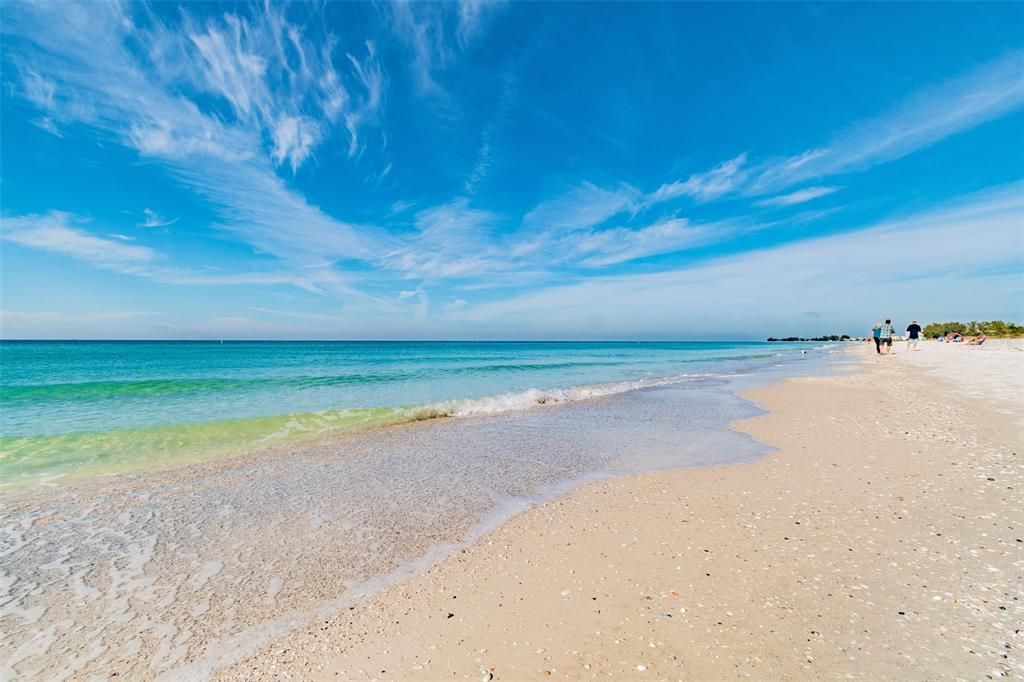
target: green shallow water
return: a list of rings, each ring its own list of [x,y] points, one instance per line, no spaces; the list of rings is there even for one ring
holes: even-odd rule
[[[74,477],[138,470],[204,460],[225,455],[322,437],[440,416],[421,409],[380,407],[308,413],[145,428],[26,437],[0,437],[0,479],[9,485],[35,482],[38,478],[62,474]]]

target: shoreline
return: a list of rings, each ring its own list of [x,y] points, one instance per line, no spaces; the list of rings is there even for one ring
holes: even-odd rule
[[[728,420],[757,410],[736,396],[731,378],[702,379],[698,387],[667,386],[486,417],[415,422],[324,441],[323,447],[302,450],[289,448],[132,475],[104,477],[80,485],[41,487],[1,502],[4,520],[0,541],[8,576],[1,586],[0,678],[12,673],[43,679],[117,673],[138,678],[202,679],[268,643],[422,570],[533,504],[560,497],[564,491],[605,471],[619,473],[751,458],[764,452],[759,444],[726,428]],[[680,438],[693,442],[679,449]]]
[[[856,676],[865,679],[1021,673],[1018,637],[1007,624],[1024,616],[1020,602],[1008,597],[1021,570],[1008,557],[1016,538],[998,538],[997,556],[956,555],[956,561],[969,562],[968,583],[931,565],[901,545],[915,541],[949,562],[948,532],[927,534],[946,510],[940,493],[967,470],[940,460],[956,457],[956,442],[985,452],[983,461],[971,463],[1020,482],[1018,413],[1008,415],[979,402],[953,406],[930,397],[946,390],[941,380],[910,363],[867,357],[855,374],[791,379],[743,395],[771,412],[732,425],[777,450],[754,462],[622,476],[577,487],[566,495],[520,513],[462,551],[356,605],[262,648],[258,654],[218,672],[217,679],[343,678],[370,679],[518,679],[524,677],[586,678],[606,675],[667,678]],[[1022,524],[1022,511],[987,480],[974,497],[946,502]],[[869,408],[873,379],[899,380],[889,404],[896,414],[878,420]],[[960,514],[958,543],[984,540],[978,519]],[[831,448],[807,461],[798,457],[813,433]],[[863,514],[887,519],[885,532],[910,533],[892,540]],[[918,448],[913,460],[880,449]],[[870,503],[858,506],[848,496],[857,487]],[[959,650],[954,642],[974,636],[974,649]],[[864,461],[882,469],[863,479]],[[909,568],[921,579],[919,588],[907,582]],[[936,409],[946,421],[945,432],[936,428]],[[906,482],[928,480],[923,493]],[[793,490],[810,480],[818,489]],[[639,507],[647,519],[629,520]],[[841,500],[825,506],[826,492]],[[965,619],[971,609],[987,615]]]

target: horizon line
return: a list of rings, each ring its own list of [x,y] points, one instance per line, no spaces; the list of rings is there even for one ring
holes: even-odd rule
[[[596,339],[474,339],[470,338],[434,339],[415,339],[376,338],[368,339],[318,338],[275,339],[269,338],[188,338],[184,339],[172,338],[0,338],[0,342],[68,342],[91,343],[126,342],[137,343],[247,343],[254,342],[287,343],[310,342],[361,343],[768,343],[767,337],[755,339],[652,339],[648,338]],[[789,337],[778,337],[779,342]]]

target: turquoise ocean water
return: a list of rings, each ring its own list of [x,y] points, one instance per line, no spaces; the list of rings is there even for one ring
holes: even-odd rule
[[[0,341],[0,473],[7,481],[28,477],[83,474],[160,465],[338,433],[433,418],[481,416],[606,396],[718,374],[751,371],[801,351],[801,346],[746,343],[274,342],[71,342]]]

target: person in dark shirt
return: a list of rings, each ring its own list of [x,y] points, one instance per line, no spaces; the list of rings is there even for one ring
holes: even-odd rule
[[[915,319],[907,328],[906,330],[908,334],[907,343],[907,350],[920,350],[919,345],[919,337],[922,329]]]

